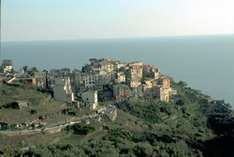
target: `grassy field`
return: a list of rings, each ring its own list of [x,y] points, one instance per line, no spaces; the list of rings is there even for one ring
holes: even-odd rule
[[[13,126],[20,125],[24,123],[29,125],[33,123],[37,125],[40,125],[45,127],[54,126],[83,117],[87,114],[87,111],[79,109],[73,106],[70,106],[62,102],[52,100],[50,93],[45,93],[38,91],[35,87],[30,85],[26,85],[19,87],[15,87],[7,86],[6,84],[0,83],[0,122],[7,123],[11,130]],[[28,107],[20,109],[14,109],[7,106],[17,101],[22,101],[27,103]],[[69,109],[77,115],[71,115],[62,113],[64,109]]]
[[[61,110],[67,108],[67,107],[64,103],[52,100],[50,94],[40,92],[34,89],[29,86],[21,87],[10,87],[4,84],[0,84],[0,93],[1,91],[0,100],[0,108],[1,106],[0,113],[0,122],[4,122],[10,124],[8,125],[15,124],[20,124],[25,123],[38,122],[39,115],[40,116],[47,117],[44,122],[49,125],[57,122],[58,121],[65,121],[67,117],[67,116],[61,114]],[[27,102],[28,106],[27,108],[23,109],[17,109],[7,108],[7,105],[17,101],[19,100],[22,101]]]

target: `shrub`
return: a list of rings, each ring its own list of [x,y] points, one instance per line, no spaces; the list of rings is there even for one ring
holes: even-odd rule
[[[34,114],[38,113],[37,110],[30,110],[31,115],[32,114]]]
[[[74,132],[74,134],[85,135],[89,134],[90,133],[95,131],[95,128],[90,125],[84,124],[74,124],[72,127],[72,128]]]

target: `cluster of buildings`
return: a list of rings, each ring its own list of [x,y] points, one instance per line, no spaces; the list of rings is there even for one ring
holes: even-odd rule
[[[0,73],[8,73],[13,71],[13,65],[11,60],[3,60],[2,64],[0,66]]]
[[[35,85],[44,90],[52,91],[54,99],[60,101],[73,104],[77,104],[83,107],[88,107],[93,110],[93,109],[97,108],[99,101],[114,101],[119,102],[128,100],[147,99],[158,99],[162,101],[169,102],[170,100],[170,96],[177,93],[170,86],[170,78],[161,75],[161,69],[151,65],[144,65],[142,61],[130,62],[123,62],[104,58],[100,59],[92,58],[89,64],[84,65],[81,70],[74,69],[72,72],[69,68],[57,69],[53,69],[49,71],[38,71],[34,69],[28,69],[26,70],[22,69],[15,73],[12,78],[8,80],[8,83],[30,83]],[[11,72],[13,68],[11,61],[5,60],[0,68],[0,72],[5,73]]]

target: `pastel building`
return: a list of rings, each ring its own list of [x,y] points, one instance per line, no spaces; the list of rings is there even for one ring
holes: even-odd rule
[[[170,100],[170,93],[169,89],[163,86],[155,86],[153,90],[154,92],[154,96],[160,100],[161,101],[169,102]]]

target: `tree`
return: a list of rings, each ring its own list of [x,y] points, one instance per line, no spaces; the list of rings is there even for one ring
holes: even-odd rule
[[[72,127],[72,128],[74,132],[74,134],[86,135],[96,130],[95,129],[95,128],[90,125],[82,124],[74,124]]]
[[[38,72],[38,69],[35,67],[33,67],[29,69],[31,70],[29,71],[34,72]]]
[[[92,70],[91,66],[88,64],[86,64],[86,65],[82,67],[82,72],[91,72]]]
[[[178,84],[183,87],[186,87],[187,85],[187,83],[183,81],[179,81]]]
[[[25,65],[23,68],[24,72],[27,72],[28,70],[28,66]]]

